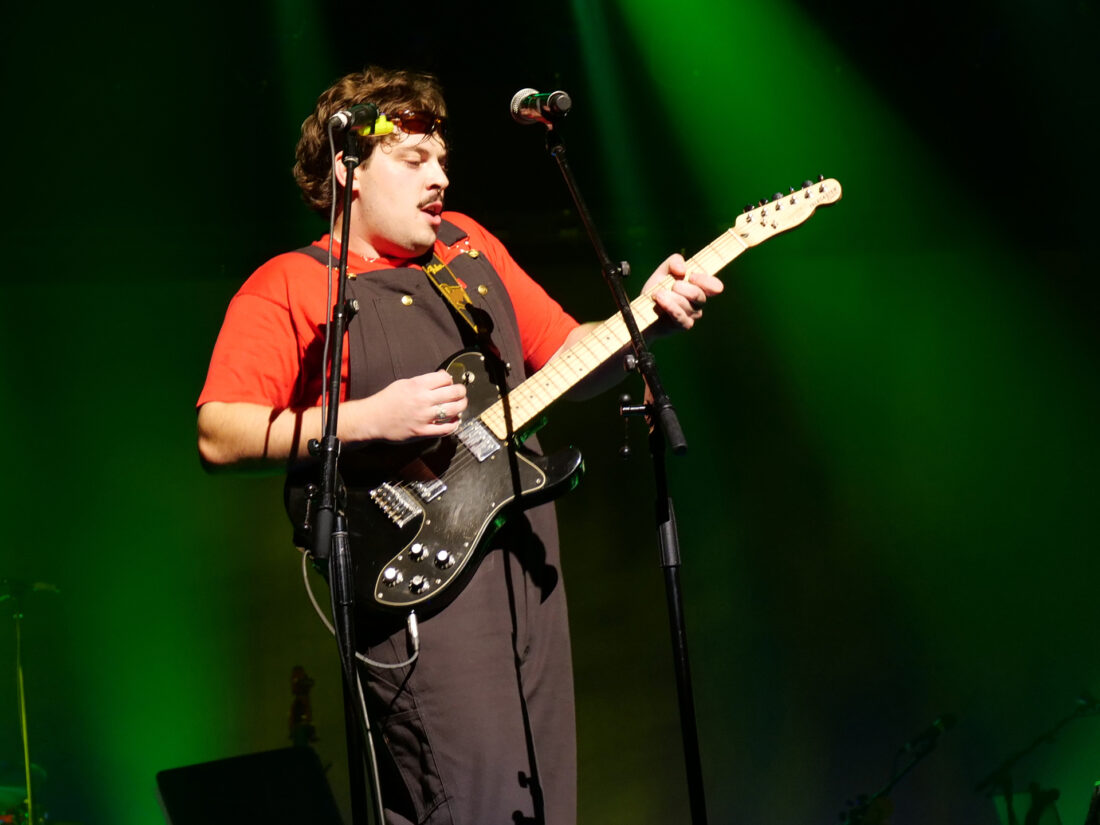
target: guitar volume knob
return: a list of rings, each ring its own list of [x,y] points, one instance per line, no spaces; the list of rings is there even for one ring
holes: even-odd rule
[[[436,567],[440,569],[447,569],[453,566],[455,562],[455,558],[453,554],[446,550],[439,550],[436,554],[434,559]]]
[[[409,549],[409,557],[415,561],[422,561],[427,554],[427,548],[421,543],[418,542],[411,545]]]
[[[403,579],[402,574],[395,567],[391,566],[385,569],[382,574],[382,582],[388,587],[393,587],[400,583]]]
[[[409,587],[412,592],[418,594],[424,592],[429,587],[429,582],[427,578],[421,575],[414,575],[409,582]]]

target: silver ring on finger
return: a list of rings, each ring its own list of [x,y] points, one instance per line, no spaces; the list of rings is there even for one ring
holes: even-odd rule
[[[436,413],[434,421],[435,423],[440,424],[446,423],[450,418],[445,409],[445,405],[438,405],[436,408]]]

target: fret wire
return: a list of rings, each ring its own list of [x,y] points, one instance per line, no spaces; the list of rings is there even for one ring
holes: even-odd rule
[[[616,315],[603,322],[586,337],[577,342],[533,376],[519,385],[510,395],[512,406],[512,424],[515,429],[521,429],[539,412],[579,382],[630,340],[623,317]],[[630,304],[640,329],[645,329],[654,322],[657,316],[655,305],[649,295],[643,295]],[[481,415],[482,422],[501,439],[506,436],[502,401],[498,401]],[[670,276],[662,281],[657,289],[670,287],[676,279]],[[548,368],[558,381],[546,381]]]
[[[694,259],[708,275],[715,271],[714,260],[721,261],[721,256],[713,248],[707,247],[695,255]]]
[[[593,331],[548,363],[535,375],[521,383],[510,395],[513,429],[520,430],[543,409],[582,380],[629,341],[629,334],[622,316],[615,315],[598,325]],[[686,262],[688,271],[699,270],[709,275],[717,271],[747,247],[735,234],[727,233],[705,247]],[[639,329],[644,331],[658,318],[656,306],[651,296],[654,291],[671,288],[676,280],[672,275],[660,281],[651,292],[639,296],[630,305]],[[497,401],[482,414],[481,421],[500,438],[506,438],[503,401]],[[728,253],[723,247],[732,246]]]
[[[512,425],[519,431],[546,406],[582,380],[630,340],[623,317],[616,315],[600,324],[588,335],[548,362],[540,372],[520,384],[510,395]],[[766,240],[774,229],[757,223],[741,229],[736,224],[686,261],[687,272],[714,275],[751,246]],[[652,296],[654,292],[672,287],[676,279],[669,275],[629,305],[640,330],[647,329],[659,316]],[[482,413],[480,419],[499,439],[507,437],[503,401],[499,400]],[[825,196],[815,192],[808,204],[811,212],[822,202],[836,200],[831,189]],[[741,235],[755,237],[751,242]],[[780,231],[797,224],[787,224]]]

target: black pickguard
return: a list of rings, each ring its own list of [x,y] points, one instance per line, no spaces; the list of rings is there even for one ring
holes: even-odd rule
[[[575,486],[584,465],[579,451],[571,448],[546,458],[510,440],[500,441],[477,418],[501,398],[480,352],[462,352],[442,367],[467,387],[468,406],[459,433],[442,439],[393,445],[371,445],[343,452],[340,461],[340,506],[346,516],[358,604],[361,609],[405,613],[414,608],[423,613],[438,610],[456,596],[476,566],[489,538],[511,513],[554,498]],[[309,470],[293,473],[287,482],[285,500],[299,546],[311,547],[310,518],[314,503],[309,494]]]

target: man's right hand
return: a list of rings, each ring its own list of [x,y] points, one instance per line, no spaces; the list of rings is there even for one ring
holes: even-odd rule
[[[397,442],[420,438],[435,438],[453,433],[459,425],[461,417],[467,406],[466,387],[462,384],[453,382],[451,375],[444,370],[392,382],[376,394],[360,400],[345,402],[341,407],[340,438],[352,442],[378,440]]]
[[[323,424],[320,407],[297,411],[241,402],[207,402],[198,411],[198,445],[201,459],[207,470],[272,468],[289,460],[305,458],[308,441],[323,436]],[[353,443],[376,440],[394,442],[445,436],[456,431],[467,406],[466,387],[453,381],[449,373],[440,371],[395,381],[377,393],[366,398],[341,402],[338,435],[342,441]]]

